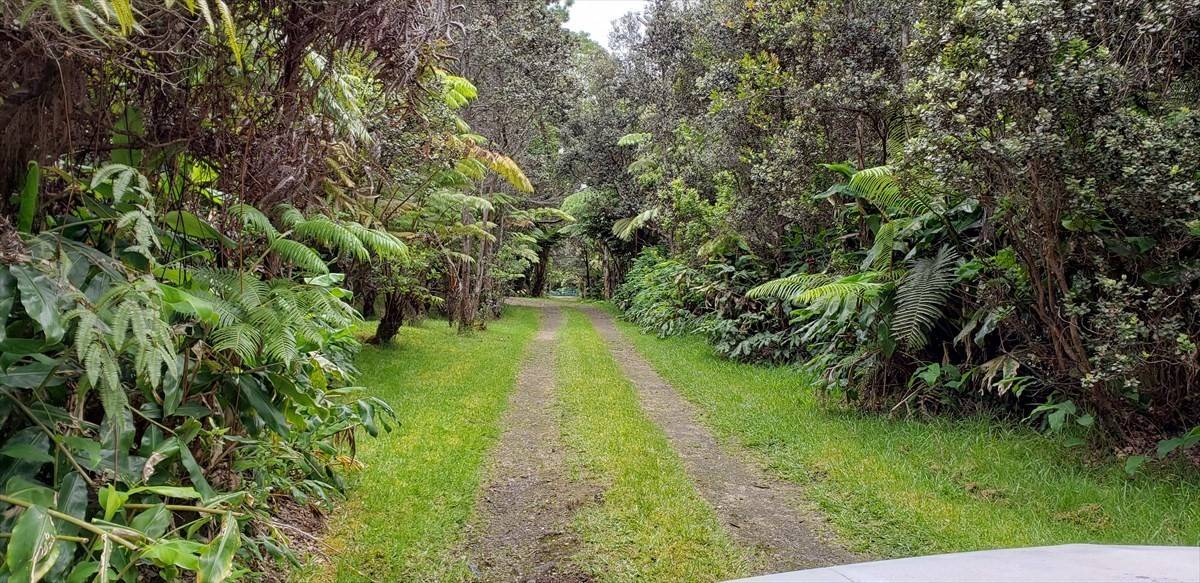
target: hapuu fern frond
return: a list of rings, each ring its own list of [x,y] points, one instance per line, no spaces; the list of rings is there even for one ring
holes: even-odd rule
[[[407,255],[407,246],[398,238],[394,235],[381,229],[372,229],[355,222],[344,222],[345,228],[355,235],[362,244],[380,257],[391,258],[403,257]]]
[[[240,219],[245,227],[252,232],[262,235],[273,237],[278,235],[278,232],[272,224],[267,216],[258,209],[250,205],[242,203],[237,203],[229,206],[229,212]]]
[[[891,329],[894,338],[912,348],[919,349],[926,345],[928,332],[940,318],[956,278],[957,251],[944,246],[934,257],[915,260],[906,276],[901,280],[896,293],[896,310],[893,317]]]
[[[318,215],[318,216],[299,222],[293,226],[293,233],[298,238],[316,242],[328,248],[336,250],[341,253],[346,253],[358,260],[365,260],[369,258],[369,254],[366,248],[353,231],[335,221],[326,217]]]
[[[646,226],[652,221],[658,218],[659,213],[657,208],[653,208],[642,211],[638,215],[617,220],[613,223],[612,230],[613,235],[624,241],[630,241],[638,231]]]
[[[864,169],[854,173],[847,184],[847,191],[870,202],[881,209],[894,213],[898,211],[907,216],[913,217],[928,213],[938,213],[941,209],[934,201],[914,191],[901,189],[892,166],[879,166]]]
[[[832,277],[826,274],[796,274],[763,283],[751,289],[746,293],[746,297],[752,299],[776,299],[786,301],[791,301],[802,292],[812,288],[832,282]]]
[[[316,251],[302,243],[281,237],[272,240],[270,246],[271,251],[284,260],[306,271],[314,273],[328,273],[328,266]]]

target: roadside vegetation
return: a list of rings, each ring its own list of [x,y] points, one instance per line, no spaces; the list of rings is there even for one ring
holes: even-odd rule
[[[499,423],[526,347],[538,325],[537,311],[510,306],[504,319],[495,322],[484,332],[461,337],[441,321],[426,321],[417,326],[401,328],[392,344],[365,348],[357,362],[370,395],[390,405],[397,413],[398,429],[377,439],[360,441],[357,454],[362,467],[348,477],[350,497],[330,519],[322,548],[333,560],[315,563],[292,578],[297,581],[337,581],[390,580],[402,573],[410,580],[470,580],[471,574],[458,548],[463,528],[473,511],[487,453],[499,435]]]
[[[567,308],[557,366],[561,398],[564,408],[563,430],[566,443],[578,453],[581,467],[605,487],[601,502],[582,509],[576,523],[585,546],[575,560],[601,581],[712,581],[745,574],[749,566],[746,551],[735,546],[706,502],[699,496],[661,430],[648,420],[642,411],[631,383],[623,376],[606,345],[584,314]]]
[[[287,518],[329,510],[343,496],[345,471],[357,466],[354,449],[395,429],[398,415],[416,427],[395,437],[419,442],[441,434],[445,426],[422,416],[420,383],[404,386],[414,411],[397,410],[373,394],[398,399],[397,378],[374,377],[363,387],[354,361],[361,346],[352,333],[364,313],[382,316],[371,342],[386,344],[401,326],[436,310],[462,332],[486,328],[514,280],[538,258],[531,247],[542,221],[566,222],[563,212],[528,200],[534,185],[514,160],[524,143],[490,143],[487,123],[471,126],[470,104],[486,92],[450,69],[465,21],[477,19],[441,0],[288,0],[264,3],[227,0],[12,0],[0,6],[0,315],[0,581],[81,581],[195,580],[210,583],[286,570],[302,561],[290,547],[299,527]],[[533,317],[527,313],[504,328],[472,366],[468,357],[482,340],[432,335],[438,363],[397,363],[419,380],[440,373],[465,375],[464,386],[447,377],[437,387],[481,391],[461,397],[431,393],[440,420],[460,429],[437,455],[418,449],[426,462],[455,450],[478,465],[483,437],[469,437],[474,421],[486,435]],[[438,492],[396,503],[426,517],[403,526],[388,518],[372,526],[409,541],[402,528],[438,528],[469,510],[474,466],[451,459]],[[542,23],[548,39],[562,44],[569,38],[543,4],[529,3],[526,23]]]
[[[621,323],[624,333],[664,378],[705,411],[705,420],[718,434],[749,448],[774,474],[804,485],[808,496],[820,505],[850,547],[882,558],[997,548],[1084,542],[1128,544],[1200,545],[1200,477],[1179,463],[1130,479],[1121,463],[1106,459],[1092,461],[1078,448],[1069,448],[1062,437],[1045,436],[1028,428],[984,418],[926,420],[882,417],[855,411],[834,399],[820,397],[815,376],[790,366],[773,367],[732,362],[715,354],[702,336],[690,335],[665,339],[642,333],[633,324]]]
[[[558,261],[576,273],[569,286],[617,303],[628,319],[659,335],[700,333],[724,356],[742,362],[806,363],[819,379],[803,373],[796,378],[863,411],[924,417],[993,415],[1084,442],[1122,461],[1130,474],[1149,464],[1195,459],[1200,437],[1200,184],[1200,6],[1166,2],[1083,3],[1043,0],[937,2],[755,1],[649,2],[644,13],[614,26],[612,53],[582,50],[581,68],[588,94],[572,111],[564,160],[582,185],[561,206],[575,218]]]

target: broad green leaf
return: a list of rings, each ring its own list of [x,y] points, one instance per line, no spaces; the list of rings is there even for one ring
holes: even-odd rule
[[[228,579],[233,570],[233,561],[241,540],[238,524],[232,513],[225,513],[221,530],[217,535],[204,549],[201,555],[199,568],[196,579],[196,583],[219,583]]]
[[[11,265],[8,270],[16,280],[22,303],[26,311],[40,326],[49,342],[59,342],[65,334],[62,309],[59,304],[60,290],[48,276],[27,265]]]
[[[202,469],[192,455],[188,447],[180,445],[180,458],[181,462],[188,474],[196,490],[200,492],[206,500],[215,495],[215,492],[205,477]]]
[[[55,459],[43,449],[27,443],[19,443],[0,448],[0,456],[32,462],[52,463]]]
[[[98,493],[98,499],[104,511],[104,521],[111,521],[118,511],[122,508],[129,498],[130,493],[117,490],[114,486],[110,484],[100,489]]]
[[[218,240],[228,247],[236,244],[203,219],[188,211],[170,211],[162,215],[161,221],[168,230],[183,234],[192,238],[206,240]]]
[[[86,583],[93,581],[99,569],[99,563],[95,561],[89,561],[76,564],[66,579],[66,583]]]
[[[34,362],[29,364],[11,367],[6,372],[0,372],[0,386],[4,386],[27,389],[58,386],[63,384],[64,380],[52,375],[59,365],[59,362]]]
[[[243,395],[257,414],[261,417],[268,427],[278,434],[286,437],[289,433],[289,427],[281,410],[273,403],[260,382],[254,377],[247,375],[241,375],[238,379],[238,385]]]
[[[149,538],[153,539],[157,539],[163,536],[170,524],[172,515],[164,504],[157,504],[144,510],[136,515],[130,522],[130,527],[144,534]]]
[[[1134,455],[1127,458],[1124,465],[1124,469],[1127,474],[1132,476],[1137,473],[1144,464],[1149,460],[1149,456],[1139,455]]]
[[[25,509],[15,524],[7,547],[6,564],[10,573],[8,583],[34,583],[40,580],[53,565],[56,559],[55,530],[53,521],[46,508],[35,505]]]
[[[7,334],[6,330],[8,317],[15,302],[17,295],[16,279],[10,274],[7,266],[0,266],[0,342],[4,342],[7,338]]]
[[[86,519],[86,514],[89,494],[87,484],[78,472],[73,471],[66,474],[61,481],[58,493],[57,510],[81,520]],[[64,524],[60,530],[73,532],[77,531],[77,527],[69,524]]]
[[[161,566],[174,566],[191,571],[197,571],[200,567],[200,553],[205,549],[205,545],[195,541],[183,539],[170,539],[151,545],[144,550],[142,557]]]
[[[4,487],[5,494],[13,498],[49,508],[55,506],[56,492],[50,488],[29,478],[18,476],[7,481]]]
[[[130,490],[129,494],[134,494],[147,492],[166,497],[184,499],[200,499],[202,496],[197,490],[191,487],[171,486],[142,486]]]

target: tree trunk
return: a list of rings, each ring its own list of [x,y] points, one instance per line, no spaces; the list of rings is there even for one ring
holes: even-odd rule
[[[530,290],[531,297],[539,297],[543,296],[545,292],[546,276],[550,259],[549,257],[550,249],[549,245],[543,245],[538,247],[538,255],[539,261],[534,266],[533,278]]]
[[[375,309],[375,305],[377,297],[377,291],[372,288],[361,291],[362,304],[362,308],[361,312],[364,319],[372,319],[376,316]]]
[[[586,243],[582,243],[580,245],[585,274],[583,289],[580,290],[580,298],[585,299],[589,297],[592,284],[590,265]]]
[[[382,345],[390,343],[403,324],[405,308],[404,295],[400,292],[391,292],[386,295],[385,300],[384,312],[379,324],[375,335],[368,342],[373,344]]]

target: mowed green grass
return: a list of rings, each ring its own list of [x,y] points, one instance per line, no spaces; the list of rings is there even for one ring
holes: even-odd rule
[[[817,400],[806,375],[791,368],[774,368],[737,364],[718,358],[701,337],[662,339],[639,333],[634,326],[621,321],[622,330],[654,367],[689,399],[699,405],[718,434],[750,447],[775,473],[804,486],[852,547],[884,558],[993,548],[1087,542],[1139,544],[1200,545],[1200,475],[1193,471],[1160,469],[1130,480],[1118,462],[1085,463],[1086,453],[1028,429],[988,420],[899,420],[841,410],[836,405]]]
[[[405,327],[390,347],[365,347],[359,358],[360,383],[374,395],[388,402],[398,414],[400,428],[376,438],[359,436],[359,456],[366,468],[351,476],[349,498],[329,520],[326,541],[333,563],[296,574],[295,581],[430,581],[463,580],[471,578],[464,561],[453,551],[472,512],[487,452],[499,435],[498,421],[504,409],[526,347],[538,325],[537,310],[509,307],[504,318],[490,324],[487,331],[462,336],[447,327],[444,322],[428,322],[417,328]]]
[[[564,309],[566,319],[560,335],[557,358],[557,375],[563,412],[563,435],[587,475],[604,486],[603,500],[582,510],[575,521],[585,547],[575,560],[602,581],[711,581],[744,574],[748,567],[747,558],[722,529],[711,507],[698,495],[662,432],[643,414],[632,386],[621,374],[606,345],[585,316],[575,309]]]

